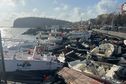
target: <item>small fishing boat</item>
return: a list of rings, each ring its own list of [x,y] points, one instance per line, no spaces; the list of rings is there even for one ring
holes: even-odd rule
[[[91,49],[91,54],[98,57],[102,57],[106,58],[111,56],[113,54],[114,50],[114,45],[113,45],[109,43],[104,43],[106,44],[102,44],[97,47],[95,47],[92,51]]]
[[[84,61],[76,60],[76,61],[70,62],[69,61],[68,66],[73,69],[87,74],[92,77],[97,78],[97,77],[101,79],[104,79],[111,82],[113,84],[113,83],[116,84],[118,82],[119,84],[120,80],[116,80],[114,76],[117,74],[115,72],[119,70],[119,69],[123,67],[119,66],[106,63],[93,61],[85,60]]]
[[[63,38],[63,34],[59,32],[52,32],[48,33],[50,32],[46,33],[46,35],[42,35],[44,34],[41,32],[37,35],[36,39],[37,37],[38,44],[42,46],[44,50],[48,51],[52,51],[62,46],[63,43],[62,43],[64,39]],[[47,34],[48,34],[48,35],[47,36]]]
[[[92,32],[91,31],[87,31],[81,32],[83,31],[73,31],[68,34],[68,38],[73,41],[74,41],[79,38],[83,41],[88,41],[88,40],[90,37]]]

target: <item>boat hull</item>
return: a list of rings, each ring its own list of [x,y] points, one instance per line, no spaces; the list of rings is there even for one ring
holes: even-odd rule
[[[22,71],[8,72],[6,73],[7,79],[7,80],[21,82],[32,81],[36,82],[34,81],[44,81],[44,77],[45,75],[48,76],[54,76],[54,74],[55,74],[57,70],[38,70],[34,71]]]
[[[39,69],[39,71],[54,70],[61,68],[63,65],[63,64],[59,62],[60,63],[52,61],[37,60],[17,60],[13,59],[15,60],[5,60],[5,68],[6,72],[10,72],[21,71],[38,71]]]

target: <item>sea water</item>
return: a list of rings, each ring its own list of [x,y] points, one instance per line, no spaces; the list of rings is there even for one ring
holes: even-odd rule
[[[30,40],[35,40],[35,36],[29,35],[22,35],[22,33],[23,33],[29,29],[31,28],[0,28],[2,38],[6,38],[17,39]]]
[[[29,35],[23,35],[23,33],[27,31],[27,30],[31,28],[0,28],[2,40],[3,47],[6,48],[6,46],[13,46],[19,44],[20,41],[28,41],[32,42],[36,40],[35,36],[36,37],[37,36]],[[18,41],[19,41],[19,42],[18,43]]]

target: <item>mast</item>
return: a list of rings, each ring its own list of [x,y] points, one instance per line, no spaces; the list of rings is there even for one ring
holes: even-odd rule
[[[0,71],[0,84],[2,83],[3,84],[7,84],[6,74],[5,67],[4,59],[3,50],[2,42],[1,35],[1,30],[0,33],[0,68],[1,66]]]

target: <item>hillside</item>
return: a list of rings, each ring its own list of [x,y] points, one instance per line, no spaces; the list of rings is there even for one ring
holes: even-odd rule
[[[62,26],[67,25],[72,23],[67,21],[62,20],[58,20],[49,18],[45,18],[33,17],[25,17],[23,18],[18,18],[14,21],[13,26],[15,28],[35,28],[42,27],[46,25],[47,26],[57,25]]]

